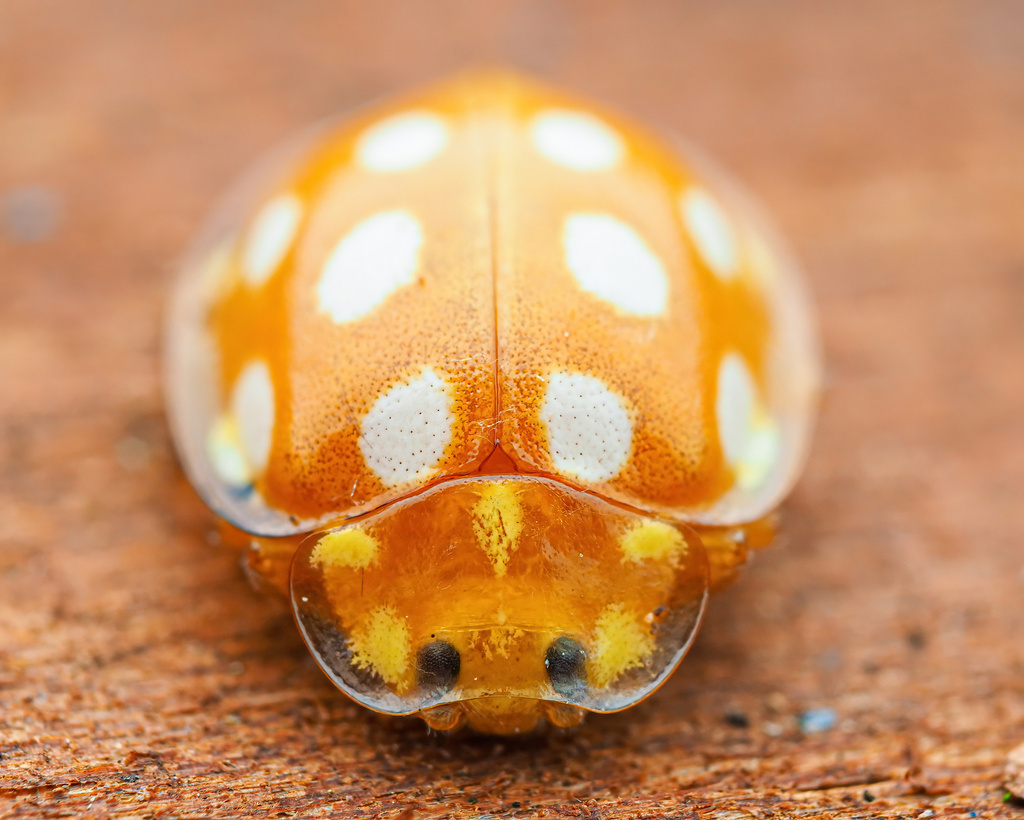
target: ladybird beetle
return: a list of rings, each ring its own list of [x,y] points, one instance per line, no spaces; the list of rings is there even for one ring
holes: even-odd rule
[[[206,504],[247,538],[252,573],[290,597],[295,620],[318,665],[345,694],[379,713],[420,716],[435,730],[465,725],[493,734],[527,731],[545,719],[566,728],[589,712],[617,712],[648,696],[671,674],[693,641],[710,591],[728,582],[751,548],[771,540],[773,512],[794,482],[807,448],[820,379],[817,344],[805,291],[786,251],[735,188],[696,155],[609,111],[511,73],[466,74],[315,129],[269,159],[229,200],[187,258],[171,309],[167,364],[170,422],[183,467]]]

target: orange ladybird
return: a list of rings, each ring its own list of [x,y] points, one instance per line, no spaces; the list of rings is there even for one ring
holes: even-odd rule
[[[336,685],[359,703],[384,714],[420,714],[430,726],[505,733],[529,730],[544,718],[562,727],[576,724],[585,712],[617,712],[647,697],[672,673],[694,639],[709,591],[729,580],[751,547],[771,538],[770,517],[795,480],[808,445],[820,365],[805,292],[787,254],[733,188],[694,155],[613,113],[513,74],[469,74],[358,113],[305,136],[266,163],[228,203],[189,257],[172,307],[167,369],[170,418],[183,466],[202,497],[225,521],[251,536],[251,569],[290,597],[297,624],[316,660]]]

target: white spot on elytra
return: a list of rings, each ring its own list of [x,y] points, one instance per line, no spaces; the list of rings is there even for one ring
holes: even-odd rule
[[[776,462],[779,450],[779,435],[777,426],[764,409],[758,397],[756,386],[748,368],[739,354],[732,352],[724,356],[719,368],[716,404],[719,438],[726,461],[735,469],[739,485],[745,489],[753,489],[761,485]]]
[[[359,445],[367,465],[387,486],[395,486],[427,477],[435,470],[452,438],[453,418],[447,384],[430,368],[425,368],[419,377],[410,382],[394,386],[375,402],[362,421]]]
[[[238,434],[242,450],[247,462],[255,473],[263,472],[267,464],[271,447],[275,415],[275,402],[273,386],[269,370],[264,362],[256,360],[246,365],[240,374],[232,391],[230,406],[238,427]]]
[[[242,256],[242,276],[253,287],[261,286],[273,274],[291,246],[302,216],[303,209],[301,201],[293,194],[284,194],[272,199],[259,211],[246,235]]]
[[[680,208],[684,222],[705,262],[719,278],[726,280],[732,278],[739,272],[738,263],[738,245],[736,233],[730,221],[718,203],[706,192],[698,188],[690,188],[681,195]]]
[[[607,481],[617,475],[626,463],[631,452],[633,429],[630,419],[621,399],[598,379],[584,374],[555,372],[550,377],[539,417],[547,431],[548,446],[553,464],[558,472],[589,482]]]
[[[624,153],[623,141],[615,131],[599,119],[589,114],[570,110],[555,109],[541,112],[533,118],[530,125],[531,138],[537,150],[551,161],[576,171],[598,171],[611,169],[619,163]]]
[[[566,220],[563,233],[563,241],[567,265],[583,288],[628,313],[646,316],[658,315],[664,311],[667,304],[669,283],[665,270],[659,258],[633,228],[610,215],[595,213],[571,214]]]
[[[378,213],[359,223],[335,245],[323,267],[317,290],[320,308],[338,323],[350,322],[365,316],[397,290],[413,281],[419,262],[419,252],[424,238],[418,219],[406,211],[397,210]]]
[[[360,163],[369,170],[386,173],[408,170],[423,164],[437,156],[446,146],[449,138],[448,127],[440,116],[428,112],[419,111],[395,115],[369,128],[359,139],[356,148],[356,155]]]

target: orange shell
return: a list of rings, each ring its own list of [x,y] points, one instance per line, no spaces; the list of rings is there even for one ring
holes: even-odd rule
[[[453,476],[515,472],[552,477],[628,506],[682,522],[731,526],[760,519],[777,505],[795,480],[807,446],[819,382],[818,352],[804,292],[789,257],[740,195],[703,161],[611,112],[518,76],[478,72],[372,107],[321,128],[277,156],[237,195],[190,257],[172,309],[168,369],[172,425],[186,471],[207,502],[233,524],[258,535],[288,535],[368,511]]]

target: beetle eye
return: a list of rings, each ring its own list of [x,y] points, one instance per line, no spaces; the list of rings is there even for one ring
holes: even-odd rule
[[[580,695],[585,685],[586,675],[585,667],[586,653],[582,645],[573,638],[563,636],[556,639],[549,647],[545,655],[545,667],[549,678],[555,691],[567,698],[574,699]]]
[[[421,648],[417,656],[417,680],[422,687],[438,691],[446,691],[451,689],[456,682],[461,668],[461,658],[457,649],[447,641],[441,640],[435,640]]]

